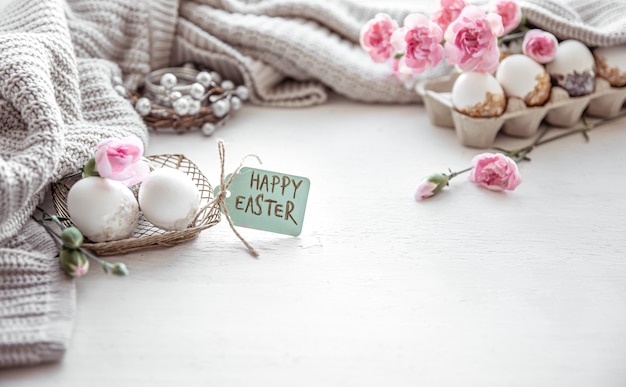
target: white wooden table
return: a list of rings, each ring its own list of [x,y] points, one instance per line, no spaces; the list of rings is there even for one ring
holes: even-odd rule
[[[262,255],[254,260],[223,221],[185,245],[115,257],[127,263],[132,275],[123,279],[102,274],[97,268],[78,281],[78,309],[72,343],[62,363],[0,372],[2,387],[103,386],[312,386],[499,386],[626,386],[626,190],[625,169],[626,119],[592,132],[589,144],[579,135],[535,149],[531,162],[519,164],[524,181],[513,193],[494,193],[474,186],[462,174],[439,196],[417,204],[412,197],[419,179],[427,174],[465,168],[478,150],[460,146],[452,129],[431,126],[423,106],[366,106],[336,98],[326,105],[305,109],[276,109],[247,106],[210,139],[197,132],[181,135],[162,133],[153,135],[147,154],[184,153],[216,184],[219,174],[216,140],[221,137],[227,145],[226,171],[234,169],[243,155],[255,152],[263,161],[261,168],[308,177],[312,183],[302,235],[293,237],[240,228],[240,232]],[[507,147],[523,146],[529,141],[499,136],[496,145]]]

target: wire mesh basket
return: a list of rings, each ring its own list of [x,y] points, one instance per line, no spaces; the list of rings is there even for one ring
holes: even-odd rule
[[[146,219],[141,211],[138,224],[130,238],[105,242],[93,242],[86,239],[81,246],[99,255],[116,255],[146,249],[158,247],[170,247],[195,238],[200,232],[220,222],[220,212],[218,204],[211,204],[213,197],[213,190],[207,178],[203,175],[198,167],[183,155],[179,154],[163,154],[163,155],[146,156],[152,169],[168,167],[178,169],[188,175],[196,185],[200,194],[200,210],[195,219],[186,229],[179,231],[167,231],[154,226]],[[55,209],[59,217],[66,219],[62,222],[67,226],[72,225],[67,207],[67,196],[72,185],[81,178],[81,173],[63,178],[52,184],[52,196]],[[130,188],[137,198],[139,185]]]

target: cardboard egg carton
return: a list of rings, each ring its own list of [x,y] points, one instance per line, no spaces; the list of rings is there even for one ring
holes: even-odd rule
[[[488,148],[492,146],[497,135],[501,130],[506,135],[525,138],[534,137],[543,121],[552,126],[568,128],[575,125],[579,122],[584,111],[591,116],[602,118],[612,118],[619,114],[623,107],[626,100],[626,87],[614,88],[604,79],[596,77],[596,87],[594,93],[579,97],[570,97],[565,89],[553,86],[551,90],[550,98],[544,105],[536,107],[527,107],[521,99],[512,97],[507,99],[507,106],[505,111],[500,117],[486,118],[474,118],[456,111],[452,104],[451,92],[454,82],[459,74],[455,73],[449,76],[420,82],[416,87],[416,91],[422,96],[431,124],[438,126],[454,128],[458,139],[462,145],[475,148]]]

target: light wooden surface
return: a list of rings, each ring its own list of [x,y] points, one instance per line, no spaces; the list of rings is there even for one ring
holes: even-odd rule
[[[430,126],[423,106],[365,106],[336,98],[326,105],[307,109],[276,109],[247,106],[211,139],[197,133],[153,135],[147,153],[185,153],[216,185],[219,174],[216,138],[225,139],[227,150],[227,172],[233,170],[244,155],[252,152],[263,158],[262,168],[309,177],[312,185],[303,231],[298,238],[245,229],[239,230],[262,255],[253,260],[224,221],[183,246],[115,257],[127,264],[132,274],[124,279],[105,275],[94,266],[88,276],[78,280],[78,310],[71,344],[62,363],[0,371],[0,385],[7,387],[149,386],[292,387],[526,386],[611,387],[626,386],[626,186],[625,119],[592,133],[590,144],[578,136],[540,147],[531,154],[532,162],[519,165],[525,182],[513,193],[499,194],[480,189],[460,175],[443,194],[422,203],[412,201],[418,179],[430,173],[465,168],[479,150],[466,148],[457,143],[453,130]],[[500,137],[496,144],[507,148],[525,145],[530,141]]]
[[[247,106],[211,139],[197,133],[152,135],[148,153],[183,153],[197,163],[214,184],[219,176],[216,138],[225,139],[227,150],[226,171],[233,170],[243,155],[254,152],[264,160],[261,168],[310,177],[311,189],[303,233],[297,238],[245,229],[239,230],[262,255],[254,260],[223,222],[182,246],[116,257],[127,263],[132,275],[124,279],[104,275],[96,268],[78,282],[78,309],[72,343],[62,363],[0,372],[3,387],[39,386],[386,386],[624,386],[626,382],[626,244],[625,119],[592,133],[590,144],[577,136],[535,149],[531,162],[519,165],[525,182],[513,193],[499,194],[475,187],[462,174],[441,195],[421,203],[413,202],[413,193],[419,178],[432,172],[465,168],[479,150],[461,147],[451,129],[430,126],[423,106],[361,106],[335,97],[328,105],[305,109],[276,109]],[[500,137],[499,146],[521,146],[530,141]]]

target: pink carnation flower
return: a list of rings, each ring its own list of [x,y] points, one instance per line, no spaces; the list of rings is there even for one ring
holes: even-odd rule
[[[394,53],[393,48],[390,42],[391,36],[398,27],[398,23],[388,15],[383,13],[378,13],[374,18],[369,21],[361,28],[360,35],[360,46],[369,54],[373,61],[378,62],[383,62],[391,58]]]
[[[522,19],[522,13],[521,9],[518,4],[514,1],[506,0],[498,0],[491,4],[490,10],[496,13],[501,16],[502,20],[503,28],[503,35],[507,34],[511,32],[517,28],[520,24]]]
[[[539,29],[534,29],[527,32],[524,37],[522,45],[522,49],[524,54],[539,63],[544,64],[552,61],[556,55],[556,53],[558,46],[558,40],[553,34]]]
[[[441,29],[441,30],[445,32],[450,23],[456,19],[460,14],[461,12],[467,5],[464,0],[440,0],[440,8],[431,14],[431,20],[437,24]]]
[[[406,16],[403,26],[395,31],[391,37],[391,43],[393,48],[398,52],[404,52],[403,64],[412,69],[414,73],[421,73],[430,68],[438,65],[443,60],[443,47],[441,43],[443,36],[441,28],[436,24],[431,22],[425,15],[414,13]]]
[[[483,153],[476,156],[472,159],[472,169],[469,176],[469,180],[474,183],[491,190],[498,191],[508,190],[513,191],[522,181],[517,165],[511,158],[499,153]]]
[[[494,72],[499,63],[498,37],[502,35],[503,31],[502,18],[494,13],[487,14],[477,6],[468,5],[461,12],[460,16],[450,24],[444,35],[445,41],[444,51],[449,64],[458,66],[461,71]]]
[[[95,157],[96,166],[99,176],[119,181],[128,186],[141,182],[147,175],[150,171],[148,164],[142,159],[144,149],[141,140],[135,136],[131,136],[120,139],[108,139],[101,142],[97,145]]]

